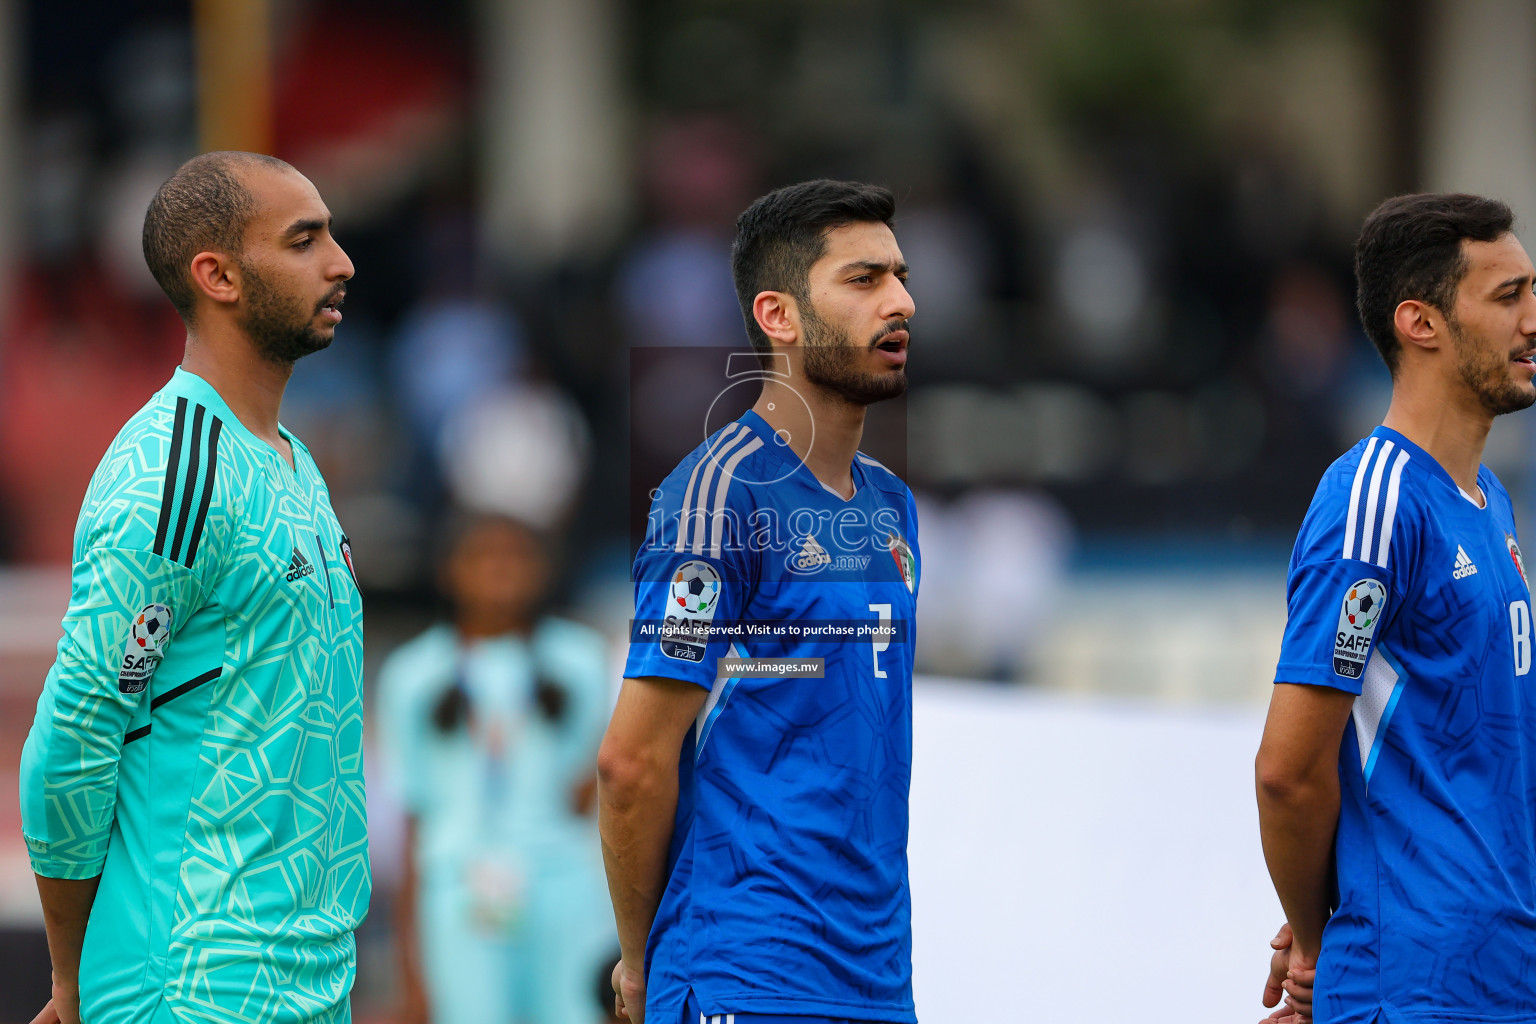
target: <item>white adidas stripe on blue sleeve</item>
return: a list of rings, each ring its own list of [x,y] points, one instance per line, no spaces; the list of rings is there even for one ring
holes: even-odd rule
[[[1356,471],[1350,495],[1345,535],[1341,557],[1346,558],[1353,557],[1354,544],[1357,532],[1357,511],[1363,481],[1368,469],[1378,439],[1374,435],[1368,439],[1366,447]]]
[[[721,457],[753,434],[738,422],[733,422],[723,429],[715,442],[693,468],[685,492],[680,512],[676,551],[680,553],[690,549],[689,538],[696,520],[698,524],[697,539],[692,546],[694,553],[700,553],[707,528],[707,494]]]
[[[1342,553],[1343,558],[1370,562],[1386,568],[1400,497],[1401,475],[1411,455],[1387,439],[1377,449],[1378,437],[1372,436],[1368,441],[1354,476],[1350,493]]]

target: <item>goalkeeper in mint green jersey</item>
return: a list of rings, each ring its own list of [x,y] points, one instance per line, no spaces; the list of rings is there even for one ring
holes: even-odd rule
[[[36,1024],[346,1021],[355,963],[354,931],[370,896],[362,748],[362,616],[348,543],[313,458],[278,422],[279,403],[296,360],[331,343],[352,265],[330,233],[331,215],[310,182],[281,160],[249,154],[215,152],[191,160],[160,188],[145,216],[146,262],[188,326],[185,358],[173,377],[120,431],[90,482],[76,528],[70,607],[21,760],[22,823],[41,897],[54,973],[53,997]]]

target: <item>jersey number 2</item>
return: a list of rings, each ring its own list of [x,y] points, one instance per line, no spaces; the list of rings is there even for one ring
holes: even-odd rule
[[[1514,668],[1516,676],[1524,676],[1530,671],[1532,650],[1531,625],[1531,616],[1530,609],[1526,601],[1518,600],[1511,603],[1509,608],[1512,632]]]
[[[883,603],[879,604],[869,604],[869,610],[877,613],[882,632],[880,639],[872,639],[872,648],[873,670],[875,678],[886,678],[886,672],[879,666],[879,654],[889,648],[890,641],[886,638],[890,635],[883,630],[890,625],[892,618],[892,605]]]

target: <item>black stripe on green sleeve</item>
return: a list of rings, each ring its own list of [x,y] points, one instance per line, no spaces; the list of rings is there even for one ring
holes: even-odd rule
[[[180,512],[175,531],[169,550],[169,558],[180,561],[179,555],[198,481],[198,470],[200,463],[202,426],[206,408],[200,404],[195,407],[190,436],[192,444],[190,451],[188,471],[180,493]]]
[[[177,401],[165,478],[153,552],[164,557],[166,539],[173,510],[188,401],[185,397],[179,397]]]
[[[189,568],[193,567],[209,509],[216,476],[218,445],[222,422],[218,417],[212,416],[209,428],[207,447],[208,457],[201,499],[190,537],[184,564]]]

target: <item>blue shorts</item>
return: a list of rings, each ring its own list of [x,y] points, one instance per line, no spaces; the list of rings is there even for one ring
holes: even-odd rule
[[[690,988],[686,1005],[679,1024],[879,1024],[875,1021],[838,1017],[749,1013],[725,1013],[710,1015],[703,1014],[696,997]]]

